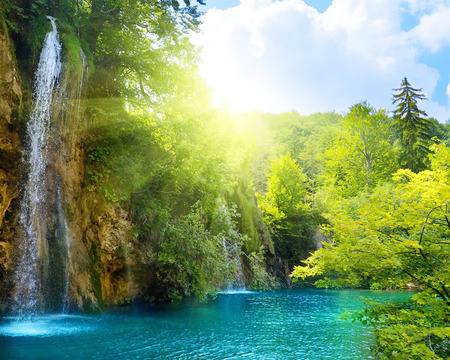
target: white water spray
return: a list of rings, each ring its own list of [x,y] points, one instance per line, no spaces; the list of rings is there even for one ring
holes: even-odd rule
[[[81,99],[82,95],[82,91],[84,87],[84,79],[86,74],[84,73],[87,72],[89,69],[90,68],[86,65],[87,63],[86,55],[80,47],[80,56],[82,61],[82,65],[81,72],[80,81],[78,85],[78,100]],[[79,105],[77,106],[78,110],[79,110]]]
[[[246,287],[244,277],[244,273],[242,263],[240,256],[241,250],[239,245],[228,241],[224,236],[222,239],[222,244],[224,248],[224,255],[227,262],[227,269],[230,269],[230,267],[235,267],[236,274],[234,279],[229,279],[226,285],[225,291],[245,291]]]
[[[48,136],[51,114],[51,107],[55,85],[60,75],[62,66],[61,61],[61,46],[54,18],[48,17],[52,25],[52,31],[46,35],[37,70],[35,74],[35,79],[33,95],[33,107],[27,127],[28,145],[28,154],[26,160],[29,169],[29,173],[20,210],[20,224],[23,231],[23,241],[20,246],[20,252],[14,278],[16,287],[13,297],[13,310],[23,315],[35,313],[39,307],[39,300],[41,264],[45,262],[48,252],[45,234],[45,214],[44,210],[46,197],[45,193],[46,189],[45,172],[47,165],[47,158]]]
[[[63,239],[64,243],[65,258],[64,265],[65,263],[64,272],[64,292],[62,295],[62,313],[64,314],[68,313],[69,309],[70,284],[71,276],[71,272],[72,256],[71,250],[72,238],[66,217],[65,218],[62,203],[61,188],[62,187],[58,186],[57,197],[57,203],[58,221],[61,228],[61,235]]]

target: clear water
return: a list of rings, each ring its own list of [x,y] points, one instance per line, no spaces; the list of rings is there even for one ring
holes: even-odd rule
[[[401,300],[408,298],[410,294],[391,292],[306,290],[285,290],[269,292],[239,292],[219,294],[217,298],[207,303],[182,302],[178,304],[158,305],[142,310],[129,310],[99,315],[80,316],[72,315],[50,315],[37,317],[26,321],[18,321],[14,318],[3,318],[0,323],[0,359],[97,359],[284,359],[314,360],[319,359],[371,359],[369,348],[373,340],[369,329],[360,324],[343,321],[337,316],[346,310],[356,310],[362,307],[361,296],[378,301],[387,300]]]

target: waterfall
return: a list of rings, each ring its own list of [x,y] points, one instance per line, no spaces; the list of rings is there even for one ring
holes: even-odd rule
[[[62,312],[67,313],[69,309],[70,284],[71,274],[71,266],[72,262],[71,249],[72,238],[66,217],[65,217],[62,204],[61,187],[59,184],[57,192],[57,206],[58,222],[60,229],[60,236],[64,241],[64,248],[65,256],[63,256],[64,260],[64,274],[63,279],[64,285],[62,297]]]
[[[225,291],[234,291],[238,290],[241,291],[246,289],[243,268],[241,259],[240,254],[241,253],[239,245],[229,241],[224,237],[222,239],[222,244],[224,248],[224,255],[227,263],[227,267],[228,273],[234,275],[232,279],[227,279],[227,283],[225,285]]]
[[[81,99],[84,86],[84,79],[86,74],[85,74],[89,69],[87,65],[87,61],[86,56],[82,49],[80,47],[80,55],[82,62],[80,81],[78,85],[78,100]],[[77,110],[79,113],[80,109],[80,101],[78,101],[77,104]]]
[[[29,172],[20,208],[19,222],[23,232],[23,240],[19,247],[19,254],[14,277],[15,287],[13,298],[13,309],[21,315],[31,314],[39,311],[41,281],[42,274],[48,266],[48,245],[46,239],[46,194],[47,186],[45,176],[47,161],[48,141],[53,95],[54,89],[61,72],[61,46],[54,18],[48,16],[53,30],[46,35],[37,70],[35,74],[33,93],[33,105],[29,121],[27,125],[28,151],[25,161],[28,166]]]
[[[54,261],[58,263],[60,274],[59,279],[57,274],[53,274],[53,279],[62,283],[59,289],[63,294],[54,293],[55,299],[60,301],[59,306],[62,302],[62,313],[68,313],[70,306],[70,301],[71,293],[70,288],[72,277],[72,262],[76,261],[72,255],[72,247],[76,247],[76,242],[71,231],[67,217],[64,208],[63,190],[64,176],[67,170],[68,163],[59,160],[72,158],[76,147],[77,131],[81,131],[81,123],[78,116],[82,113],[82,102],[85,79],[89,69],[88,63],[85,54],[80,47],[81,70],[78,83],[74,85],[67,82],[67,76],[62,76],[66,81],[60,80],[57,93],[58,105],[54,107],[55,128],[57,128],[59,135],[58,139],[53,139],[53,143],[54,148],[59,150],[53,156],[59,165],[54,181],[57,185],[56,207],[56,235],[57,249],[56,251],[58,259]],[[67,189],[67,182],[65,186]]]
[[[84,85],[85,79],[89,70],[89,68],[86,56],[83,50],[80,47],[81,69],[80,79],[77,85],[76,94],[76,99],[74,99],[75,103],[74,104],[74,110],[75,114],[80,114],[81,112],[81,104],[82,104],[81,100],[83,96]]]

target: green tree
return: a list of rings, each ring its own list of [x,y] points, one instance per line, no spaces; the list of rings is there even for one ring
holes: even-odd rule
[[[307,178],[300,167],[291,157],[288,152],[272,162],[269,173],[267,176],[267,191],[265,195],[257,194],[259,208],[263,214],[263,219],[270,229],[274,239],[275,251],[277,255],[285,259],[297,262],[306,257],[313,249],[312,238],[317,226],[317,221],[315,212],[311,211],[308,197]]]
[[[333,237],[333,243],[319,250],[305,261],[305,266],[297,266],[292,274],[294,278],[305,278],[309,276],[322,275],[322,279],[315,283],[319,286],[355,286],[369,281],[373,289],[396,288],[405,287],[407,283],[415,283],[419,290],[410,303],[401,305],[387,305],[368,310],[358,316],[364,321],[368,320],[376,325],[378,340],[378,350],[388,359],[437,359],[444,358],[443,354],[448,354],[450,339],[450,225],[450,150],[443,145],[435,145],[431,163],[432,169],[415,174],[409,169],[399,170],[393,177],[395,184],[380,186],[354,214],[337,213],[330,219],[332,226],[328,229]],[[340,275],[331,279],[331,273]]]
[[[305,205],[306,189],[306,178],[301,169],[291,157],[289,153],[281,156],[277,160],[272,161],[269,173],[267,176],[267,192],[263,195],[257,194],[260,208],[263,212],[265,221],[274,229],[283,226],[282,222],[289,214],[294,212]]]
[[[151,107],[153,113],[161,114],[166,107],[168,101],[181,96],[187,101],[192,92],[192,82],[186,80],[194,76],[197,53],[186,35],[197,28],[199,14],[195,6],[181,7],[178,1],[155,1],[99,0],[97,1],[84,1],[82,6],[78,8],[80,26],[79,31],[87,42],[94,58],[95,67],[90,75],[89,97],[100,101],[106,98],[115,100],[121,106],[135,111]]]
[[[365,101],[352,106],[342,122],[342,129],[335,138],[332,145],[324,154],[326,161],[326,182],[337,187],[340,193],[345,196],[354,196],[357,192],[369,187],[371,188],[382,181],[387,180],[397,168],[396,157],[397,159],[396,149],[392,144],[392,124],[385,110],[376,110]]]
[[[223,255],[222,237],[219,235],[213,236],[206,227],[206,219],[200,208],[195,208],[184,217],[170,221],[166,226],[160,240],[157,260],[158,260],[156,271],[157,278],[156,285],[160,292],[159,297],[170,300],[179,300],[186,296],[194,295],[197,299],[205,299],[208,294],[215,291],[228,275],[226,259]]]
[[[394,116],[402,148],[400,160],[403,168],[408,168],[415,172],[423,170],[427,167],[427,156],[429,153],[432,125],[425,112],[418,108],[418,101],[427,100],[421,89],[413,88],[405,76],[399,88],[394,89],[397,93],[393,95],[393,104],[397,106],[394,112]]]

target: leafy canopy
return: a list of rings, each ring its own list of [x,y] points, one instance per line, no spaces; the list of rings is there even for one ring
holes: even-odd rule
[[[384,110],[376,110],[365,101],[352,106],[342,122],[342,127],[335,138],[332,145],[325,151],[324,156],[326,163],[326,170],[325,183],[336,187],[344,197],[353,196],[367,187],[371,188],[381,182],[388,180],[390,176],[396,169],[396,148],[392,146],[393,138],[391,121]]]
[[[292,273],[292,277],[304,279],[311,276],[322,275],[322,279],[315,283],[319,286],[354,286],[369,280],[373,289],[402,288],[407,283],[414,283],[422,290],[413,297],[413,302],[409,305],[414,311],[401,307],[391,313],[384,308],[380,308],[372,313],[371,321],[376,323],[379,335],[382,340],[379,344],[382,352],[387,353],[403,349],[398,333],[412,334],[417,327],[422,332],[408,342],[410,347],[399,355],[387,358],[404,359],[435,359],[433,349],[438,348],[445,349],[449,342],[450,290],[450,198],[450,150],[443,144],[432,146],[431,169],[416,174],[408,169],[399,170],[393,177],[394,184],[380,186],[359,207],[353,214],[339,212],[331,218],[332,225],[327,230],[333,237],[333,244],[327,244],[304,262],[304,266],[297,266]],[[329,278],[330,273],[340,274],[338,278]],[[407,322],[403,321],[406,316],[411,319]],[[423,320],[424,324],[416,323]]]

